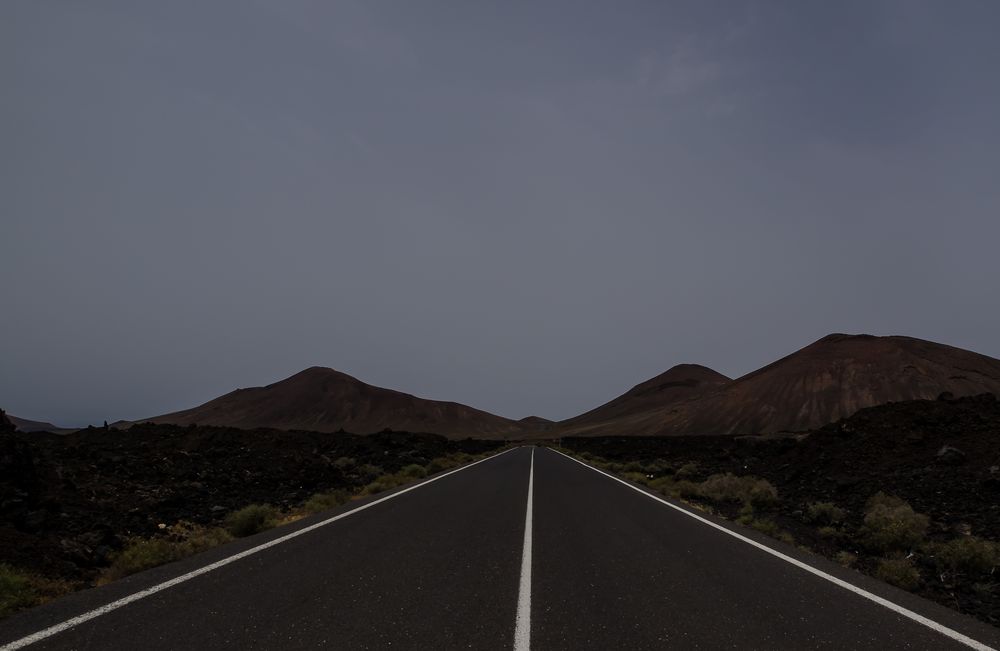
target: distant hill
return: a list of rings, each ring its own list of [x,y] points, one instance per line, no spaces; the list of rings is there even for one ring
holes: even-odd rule
[[[549,430],[557,424],[553,421],[542,417],[534,416],[529,416],[516,421],[521,428],[522,432],[543,432]]]
[[[8,414],[7,417],[20,432],[33,432],[40,431],[63,434],[78,431],[74,428],[63,428],[48,422],[25,419]]]
[[[695,364],[682,364],[673,367],[667,371],[634,387],[622,395],[605,404],[583,414],[560,422],[554,429],[562,436],[581,435],[607,435],[637,433],[652,433],[659,430],[668,413],[679,404],[693,399],[732,383],[731,379],[707,367]]]
[[[988,393],[1000,394],[1000,360],[954,347],[908,337],[832,334],[786,357],[731,382],[720,382],[681,400],[661,398],[662,406],[650,408],[642,399],[642,386],[656,383],[656,377],[595,411],[560,423],[554,431],[564,435],[760,434],[814,429],[853,414],[860,409],[890,402],[935,398],[946,391],[956,397]]]
[[[312,367],[279,382],[263,387],[239,389],[194,408],[143,420],[156,423],[214,425],[242,428],[266,428],[307,430],[325,432],[343,431],[360,434],[375,433],[386,429],[414,432],[429,432],[457,438],[479,438],[502,437],[520,432],[523,428],[515,421],[457,403],[423,399],[404,393],[370,385],[348,375],[329,368]]]

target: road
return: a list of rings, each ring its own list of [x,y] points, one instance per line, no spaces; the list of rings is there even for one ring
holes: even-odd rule
[[[388,495],[363,501],[93,590],[78,593],[0,622],[0,649],[412,649],[880,649],[939,649],[1000,648],[1000,631],[810,555],[677,505],[672,506],[549,449],[522,447]]]

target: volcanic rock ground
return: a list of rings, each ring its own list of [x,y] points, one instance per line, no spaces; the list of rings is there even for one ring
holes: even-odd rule
[[[693,462],[698,468],[693,480],[725,472],[763,477],[776,486],[781,500],[773,517],[782,528],[791,531],[798,541],[831,557],[839,551],[860,552],[850,541],[836,541],[816,535],[816,529],[803,524],[802,514],[809,502],[832,502],[848,510],[850,525],[860,526],[866,500],[881,490],[905,499],[915,510],[931,517],[930,539],[942,541],[969,534],[1000,542],[1000,403],[991,393],[980,396],[899,402],[861,410],[853,416],[798,437],[762,437],[720,436],[568,438],[561,443],[574,451],[626,463],[658,460],[678,467]],[[942,581],[928,570],[921,594],[1000,626],[1000,582],[975,585]],[[872,559],[861,556],[861,568],[871,570]],[[722,512],[735,518],[738,507],[721,508]]]
[[[409,464],[425,465],[432,459],[458,452],[477,453],[492,449],[501,443],[475,440],[453,441],[437,435],[388,432],[366,436],[305,432],[143,424],[126,431],[95,428],[68,435],[0,433],[0,562],[53,578],[89,582],[129,537],[155,535],[159,524],[185,520],[205,525],[218,524],[227,513],[252,503],[270,503],[283,508],[298,506],[313,494],[340,488],[358,488],[381,474],[395,472]]]

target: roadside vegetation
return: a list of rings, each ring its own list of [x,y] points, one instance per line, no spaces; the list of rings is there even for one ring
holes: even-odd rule
[[[79,587],[69,582],[50,579],[18,570],[6,564],[0,564],[0,618],[5,617],[19,610],[41,604],[45,602],[68,593]]]
[[[158,534],[146,537],[139,536],[126,539],[123,546],[111,555],[109,563],[93,583],[100,585],[155,567],[183,559],[242,537],[246,537],[348,504],[352,501],[383,493],[434,474],[482,459],[497,453],[499,449],[475,455],[461,452],[434,458],[425,464],[409,463],[392,474],[372,464],[360,464],[352,457],[339,457],[330,464],[349,482],[349,486],[315,493],[298,506],[284,508],[264,503],[254,503],[233,511],[206,518],[216,524],[200,524],[185,520],[160,524]],[[42,577],[0,562],[0,618],[20,610],[34,606],[89,585],[85,582],[58,581]]]
[[[250,536],[322,512],[340,507],[354,500],[388,491],[445,470],[483,459],[498,452],[492,451],[476,455],[457,453],[433,459],[425,465],[409,464],[395,473],[384,473],[380,467],[367,464],[358,465],[353,458],[340,457],[332,464],[340,470],[348,470],[360,483],[352,489],[338,489],[314,494],[299,507],[283,510],[269,504],[251,504],[226,515],[220,526],[211,527],[183,521],[161,527],[162,533],[155,537],[130,539],[122,550],[115,555],[111,564],[102,574],[98,583],[104,584],[144,570],[185,558],[239,538]],[[8,567],[0,571],[0,593],[3,606],[12,611],[35,604],[30,581]]]
[[[696,462],[659,459],[643,461],[611,461],[589,453],[560,448],[562,452],[668,497],[675,498],[701,510],[727,518],[774,538],[826,556],[844,567],[859,570],[904,590],[915,591],[954,607],[954,589],[960,587],[966,592],[978,595],[987,603],[996,603],[1000,587],[1000,543],[935,526],[928,515],[918,512],[904,499],[881,491],[869,496],[862,509],[852,512],[847,506],[826,500],[791,503],[783,501],[776,487],[765,478],[729,473],[706,474]]]

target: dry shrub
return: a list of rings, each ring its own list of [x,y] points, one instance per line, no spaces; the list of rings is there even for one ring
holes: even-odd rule
[[[1000,563],[1000,544],[972,536],[968,536],[949,541],[934,548],[935,557],[939,565],[947,570],[972,575],[983,575],[990,574]]]
[[[225,520],[225,527],[233,537],[246,537],[274,527],[278,520],[278,512],[274,507],[268,504],[252,504],[237,511],[230,513]]]
[[[903,551],[914,548],[922,542],[926,533],[929,521],[927,516],[915,512],[910,505],[902,499],[879,492],[868,501],[864,517],[863,536],[866,543],[870,548],[878,552]]]
[[[304,505],[304,509],[310,513],[316,513],[331,509],[350,501],[350,494],[344,490],[336,490],[334,491],[314,494]]]
[[[748,476],[738,477],[730,473],[712,475],[699,485],[699,494],[706,499],[717,502],[739,502],[756,506],[764,506],[772,504],[778,501],[777,489],[767,480]]]
[[[112,581],[154,567],[175,561],[201,552],[232,540],[232,536],[225,529],[204,527],[182,520],[166,530],[166,536],[148,539],[136,538],[130,540],[126,547],[116,555],[111,565],[103,574],[103,582]]]
[[[809,504],[806,510],[806,517],[807,521],[815,524],[826,525],[834,525],[843,522],[846,517],[846,511],[830,502],[814,502]]]
[[[908,558],[889,558],[880,560],[875,573],[876,577],[893,585],[909,591],[916,589],[919,585],[920,581],[920,575],[918,570]]]

